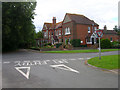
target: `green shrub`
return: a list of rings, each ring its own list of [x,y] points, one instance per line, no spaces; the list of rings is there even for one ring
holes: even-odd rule
[[[116,48],[120,47],[119,42],[115,41],[113,42],[111,42],[112,48]]]
[[[62,43],[57,43],[56,46],[56,48],[60,48],[58,47],[62,45]]]
[[[74,46],[72,47],[80,47],[81,41],[80,39],[74,39],[69,42]]]
[[[49,44],[45,43],[44,46],[47,46]]]
[[[101,48],[111,48],[111,43],[109,39],[101,39]]]
[[[80,47],[87,47],[87,43],[86,45],[80,45]]]
[[[53,44],[49,43],[47,44],[50,46]]]
[[[66,45],[68,45],[68,43],[69,39],[66,40]]]

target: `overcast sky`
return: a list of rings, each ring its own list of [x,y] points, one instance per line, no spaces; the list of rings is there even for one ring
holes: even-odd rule
[[[110,30],[112,30],[115,25],[118,25],[118,3],[120,0],[37,0],[37,6],[35,12],[37,15],[35,16],[34,23],[36,27],[36,31],[42,30],[42,29],[44,22],[50,22],[50,23],[52,22],[52,18],[55,17],[56,17],[57,21],[58,22],[62,21],[66,13],[71,13],[80,14],[84,15],[99,24],[99,28],[102,29],[103,29],[104,25],[107,25],[107,28]]]

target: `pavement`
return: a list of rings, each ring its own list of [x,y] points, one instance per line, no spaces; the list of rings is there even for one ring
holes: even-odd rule
[[[2,57],[2,88],[118,88],[118,74],[112,72],[104,71],[94,68],[90,67],[87,65],[85,65],[85,60],[98,56],[98,53],[79,53],[69,54],[47,53],[39,53],[39,52],[22,49],[18,51],[10,53],[4,53]],[[118,53],[118,51],[114,51],[110,52],[105,52],[101,54],[102,56],[105,55],[117,55]]]

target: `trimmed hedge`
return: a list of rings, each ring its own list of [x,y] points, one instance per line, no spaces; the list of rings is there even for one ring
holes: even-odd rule
[[[81,41],[80,39],[74,39],[69,42],[71,43],[73,47],[80,47]]]
[[[61,43],[57,43],[56,46],[56,48],[58,48],[63,44]]]
[[[109,39],[101,39],[101,48],[105,48],[103,49],[107,48],[111,48],[112,46],[112,45]]]

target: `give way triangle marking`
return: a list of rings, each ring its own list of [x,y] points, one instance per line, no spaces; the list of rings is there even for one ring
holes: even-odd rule
[[[61,65],[49,65],[52,67],[65,70],[71,71],[76,73],[80,73],[80,72],[67,66],[63,64],[59,64]]]
[[[18,71],[24,76],[28,79],[29,79],[30,69],[30,67],[16,67],[14,68]],[[27,72],[26,73],[21,70],[27,70]]]

